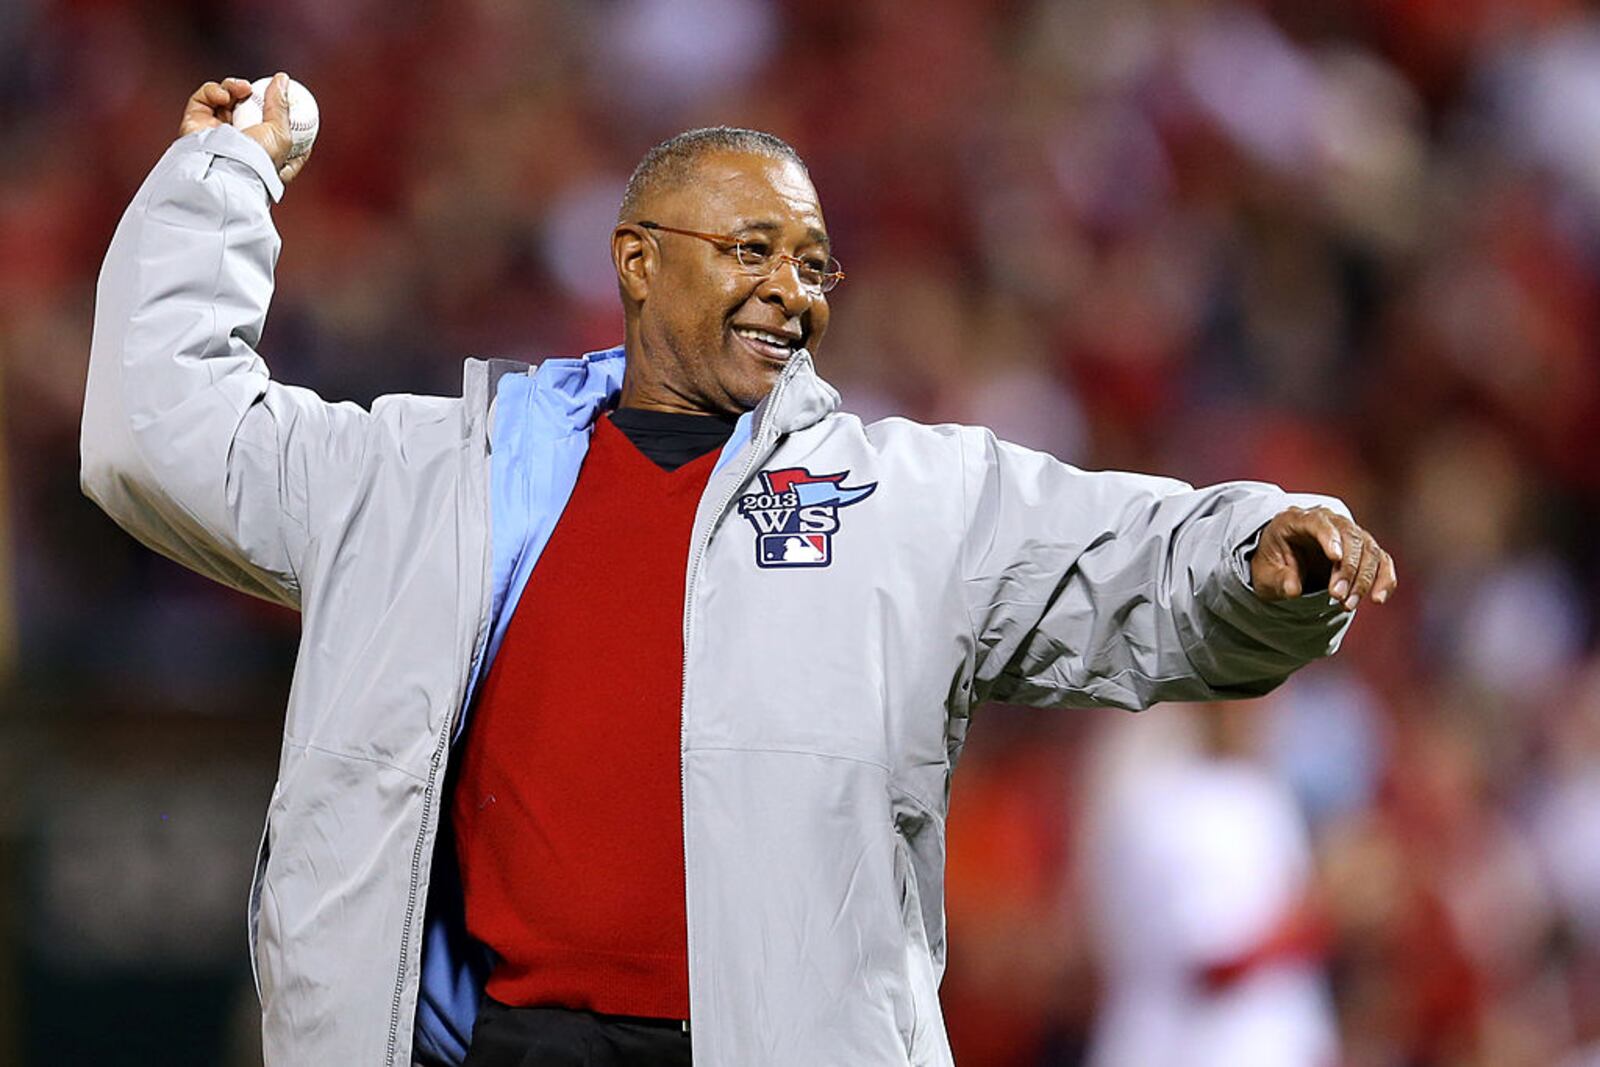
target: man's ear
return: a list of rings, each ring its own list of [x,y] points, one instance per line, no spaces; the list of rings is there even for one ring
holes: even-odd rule
[[[647,294],[656,266],[656,247],[641,228],[629,222],[617,226],[613,232],[611,243],[611,252],[621,291],[625,299],[634,302],[642,302]]]

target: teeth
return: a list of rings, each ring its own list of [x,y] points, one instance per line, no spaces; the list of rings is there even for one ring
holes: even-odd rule
[[[762,330],[750,328],[737,328],[735,332],[739,335],[750,339],[767,343],[782,348],[788,349],[794,347],[794,342],[790,339],[781,335]]]

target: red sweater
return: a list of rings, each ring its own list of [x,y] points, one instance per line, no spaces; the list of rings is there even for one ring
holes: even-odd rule
[[[510,1006],[556,1005],[605,1013],[687,1019],[688,1003],[680,738],[685,573],[694,513],[715,462],[715,450],[673,472],[662,471],[604,417],[600,419],[570,500],[522,595],[471,718],[452,808],[470,932],[499,955],[486,993]]]

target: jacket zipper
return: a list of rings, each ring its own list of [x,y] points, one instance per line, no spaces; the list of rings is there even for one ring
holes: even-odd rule
[[[457,710],[450,715],[436,745],[431,761],[424,797],[423,819],[414,848],[411,864],[409,889],[402,934],[400,961],[391,1009],[391,1019],[386,1056],[386,1062],[392,1064],[396,1052],[407,965],[419,891],[420,874],[427,831],[430,824],[439,768],[452,733]]]
[[[490,581],[485,573],[481,586],[478,613],[478,627],[472,654],[464,663],[453,694],[453,710],[446,720],[431,757],[429,773],[425,788],[422,818],[413,852],[407,902],[402,931],[401,949],[393,997],[385,1063],[392,1067],[396,1055],[407,966],[416,914],[424,846],[431,823],[439,770],[444,762],[470,679],[472,668],[488,638],[487,621]]]
[[[765,458],[769,447],[764,441],[768,424],[794,371],[792,362],[771,393],[767,406],[767,417],[751,436],[751,452],[742,472],[711,515],[699,544],[690,558],[685,590],[683,632],[682,684],[680,698],[680,802],[684,848],[686,927],[686,954],[692,981],[693,965],[693,926],[687,921],[689,864],[688,852],[687,774],[686,770],[688,674],[690,644],[692,632],[692,604],[701,561],[718,524],[733,499]]]

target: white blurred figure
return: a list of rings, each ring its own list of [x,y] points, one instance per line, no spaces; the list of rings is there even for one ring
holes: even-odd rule
[[[627,183],[624,175],[590,175],[559,193],[547,203],[541,237],[541,255],[546,267],[568,295],[588,305],[604,305],[609,312],[616,293],[616,278],[609,252],[610,234],[616,223],[617,207]]]
[[[1550,884],[1553,901],[1573,941],[1578,958],[1569,976],[1576,1046],[1557,1067],[1600,1067],[1600,1004],[1593,995],[1600,978],[1600,657],[1594,657],[1577,678],[1574,695],[1555,704],[1556,713],[1547,724],[1551,764],[1536,787],[1532,805],[1533,842]]]
[[[1507,556],[1487,570],[1469,593],[1468,610],[1459,618],[1456,655],[1459,672],[1482,690],[1509,700],[1553,693],[1581,660],[1588,624],[1580,579],[1551,554]]]
[[[753,79],[772,76],[779,27],[777,6],[753,0],[626,0],[578,8],[590,22],[586,38],[596,45],[591,61],[598,88],[631,112],[660,122],[677,121],[667,118],[750,84]]]
[[[1347,40],[1308,49],[1297,43],[1256,6],[1225,2],[1197,7],[1186,19],[1174,20],[1176,72],[1190,104],[1250,159],[1306,183],[1307,192],[1323,201],[1329,220],[1360,240],[1393,249],[1416,239],[1427,152],[1423,104],[1402,73],[1376,53]]]
[[[1333,1010],[1318,961],[1321,939],[1312,904],[1312,859],[1304,823],[1288,788],[1249,758],[1252,710],[1228,705],[1201,709],[1171,708],[1115,723],[1104,749],[1090,814],[1088,874],[1105,989],[1088,1059],[1091,1067],[1332,1067],[1339,1059]]]
[[[1557,1067],[1600,1067],[1600,1044],[1584,1049],[1575,1051],[1560,1061]]]
[[[1553,173],[1577,199],[1592,224],[1600,215],[1600,19],[1580,9],[1533,32],[1506,36],[1510,43],[1483,65],[1481,76],[1499,134],[1517,155]]]
[[[1380,779],[1389,758],[1390,737],[1377,696],[1354,670],[1328,665],[1295,679],[1275,696],[1265,712],[1260,753],[1266,766],[1291,789],[1314,835],[1330,824],[1356,817],[1376,804]]]

